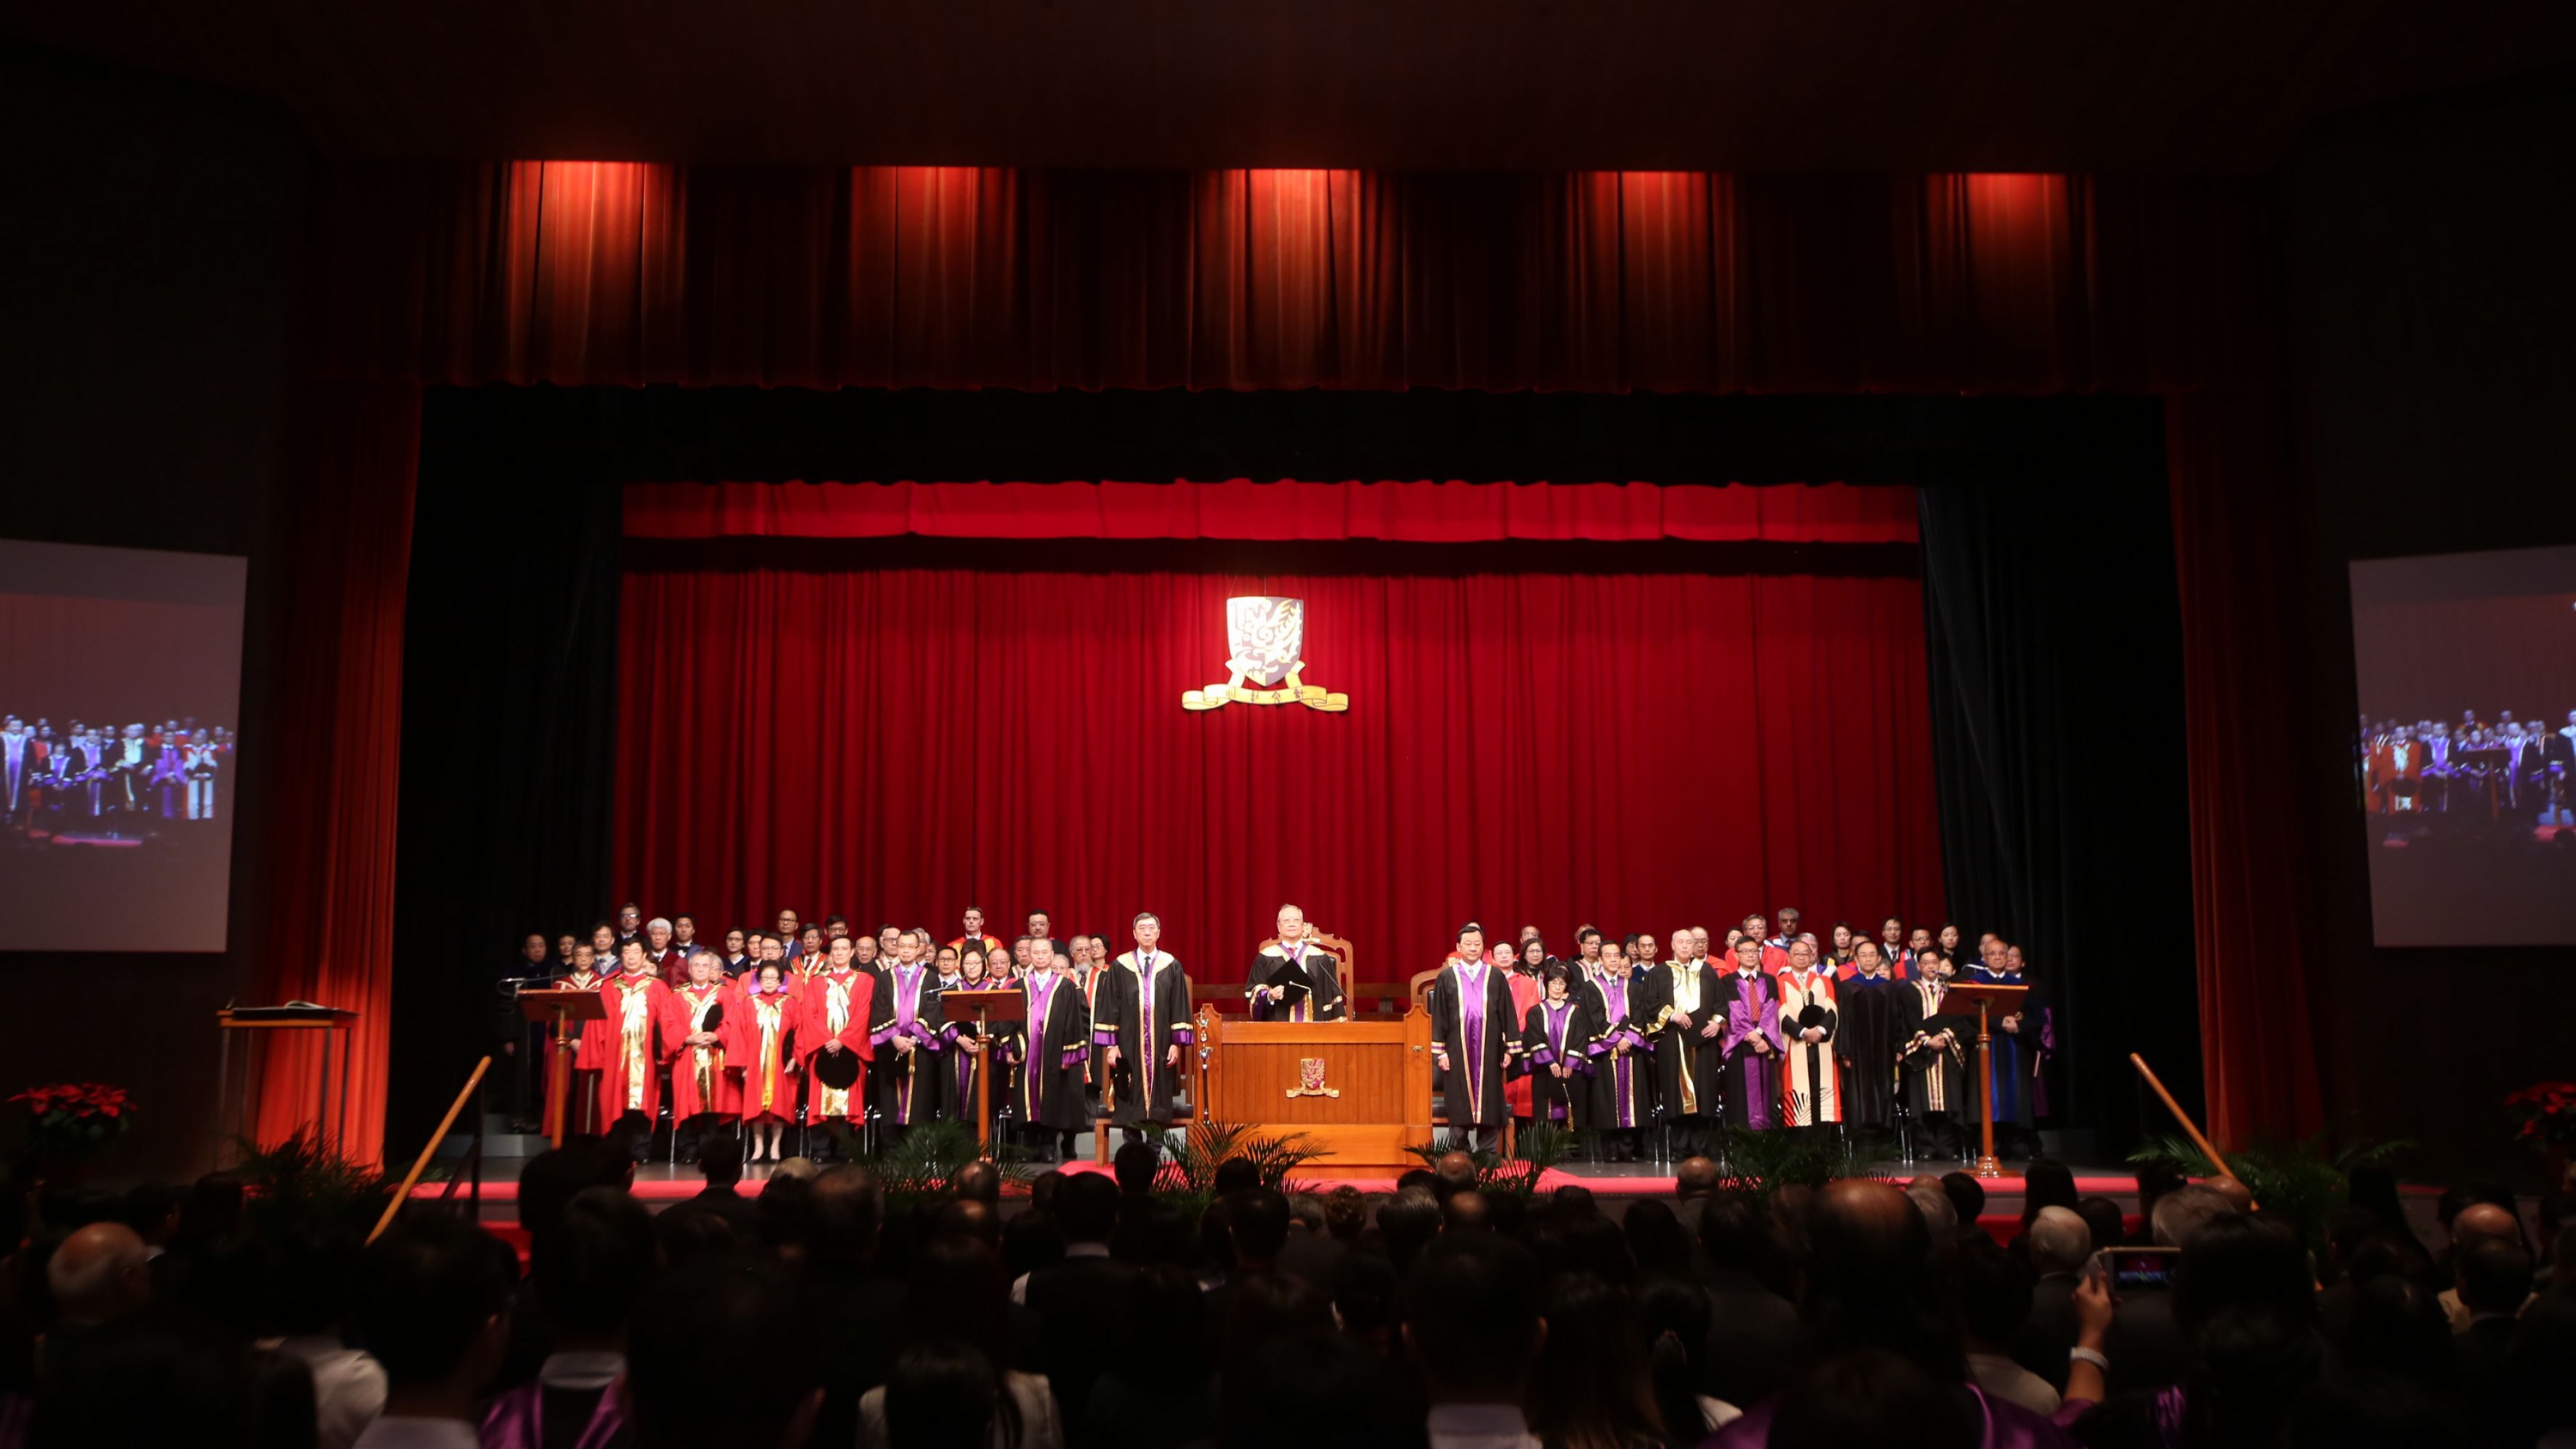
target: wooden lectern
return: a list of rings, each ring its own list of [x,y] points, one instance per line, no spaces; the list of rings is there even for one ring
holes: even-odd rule
[[[1025,1019],[1025,992],[1020,987],[977,991],[948,991],[941,993],[945,1020],[962,1024],[971,1022],[981,1049],[977,1077],[976,1125],[979,1146],[986,1158],[992,1157],[990,1096],[994,1072],[990,1049],[990,1022],[997,1017],[1004,1022]]]
[[[1345,1169],[1403,1170],[1420,1164],[1407,1149],[1431,1144],[1432,1078],[1429,1017],[1418,1006],[1397,1020],[1257,1023],[1223,1018],[1212,1006],[1201,1006],[1194,1025],[1201,1087],[1195,1098],[1200,1120],[1251,1126],[1265,1133],[1297,1133],[1325,1150],[1317,1164]]]
[[[1954,981],[1948,986],[1943,1004],[1945,1014],[1952,1010],[1952,1002],[1971,1001],[1977,1005],[1978,1025],[1976,1061],[1977,1089],[1981,1122],[1981,1146],[1972,1171],[1978,1178],[1999,1178],[2003,1173],[1995,1153],[1990,1050],[1990,1016],[2009,1016],[2021,1010],[2029,986]]]
[[[607,1006],[597,987],[524,990],[517,995],[523,1015],[530,1021],[553,1026],[553,1043],[547,1074],[546,1130],[552,1146],[560,1149],[566,1134],[571,1092],[573,1054],[578,1046],[578,1035],[572,1023],[605,1019]]]

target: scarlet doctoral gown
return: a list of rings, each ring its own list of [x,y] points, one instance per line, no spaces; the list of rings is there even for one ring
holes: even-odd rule
[[[796,1107],[794,1040],[798,1015],[795,999],[783,991],[737,995],[727,1008],[724,1029],[728,1039],[725,1059],[738,1080],[738,1109],[748,1122],[791,1121]]]
[[[640,1111],[652,1119],[659,1109],[658,1066],[663,1056],[657,1047],[657,1031],[667,1011],[668,989],[659,979],[621,974],[604,979],[600,989],[608,1016],[602,1024],[606,1036],[598,1098],[601,1129],[612,1128],[627,1111]]]
[[[1082,986],[1062,973],[1043,972],[1025,985],[1025,1024],[1020,1041],[1022,1058],[1017,1087],[1018,1120],[1022,1127],[1078,1131],[1088,1126],[1089,1107],[1084,1094],[1085,1067],[1091,1055],[1092,1029]]]
[[[1435,1058],[1445,1054],[1449,1064],[1440,1084],[1445,1117],[1451,1128],[1499,1126],[1507,1113],[1504,1082],[1511,1042],[1518,1036],[1510,989],[1502,971],[1480,960],[1463,960],[1453,955],[1444,965],[1430,991],[1430,1027]]]
[[[1537,974],[1516,969],[1507,962],[1499,964],[1511,992],[1514,1020],[1526,1022],[1530,1011],[1544,1000],[1544,982]],[[1534,1077],[1525,1071],[1515,1070],[1507,1074],[1504,1088],[1507,1110],[1516,1118],[1534,1117]]]
[[[1167,952],[1153,952],[1149,963],[1142,952],[1130,951],[1117,957],[1096,994],[1092,1043],[1095,1055],[1105,1059],[1107,1048],[1115,1046],[1122,1057],[1118,1067],[1107,1075],[1107,1108],[1116,1126],[1168,1125],[1173,1119],[1175,1093],[1187,1073],[1166,1063],[1169,1050],[1176,1045],[1186,1050],[1195,1043],[1188,977],[1178,960]]]
[[[722,981],[701,985],[690,983],[667,991],[662,999],[662,1042],[671,1067],[674,1122],[709,1113],[731,1116],[739,1111],[739,1084],[729,1072],[724,1023],[738,1008]],[[707,1029],[705,1020],[712,1009],[718,1015],[717,1044],[692,1047],[685,1038]]]
[[[847,1089],[828,1088],[812,1072],[827,1043],[836,1042],[859,1057],[864,1083],[866,1065],[874,1059],[870,1022],[873,1010],[874,979],[867,971],[825,971],[807,979],[796,1034],[797,1049],[809,1083],[809,1124],[835,1117],[855,1121],[864,1117],[865,1092],[857,1082]]]
[[[1777,977],[1779,1034],[1785,1047],[1781,1075],[1781,1124],[1787,1126],[1812,1126],[1838,1122],[1842,1119],[1840,1084],[1836,1056],[1838,1009],[1832,976],[1821,968],[1802,973],[1792,970]],[[1824,1035],[1819,1042],[1802,1041],[1803,1023],[1811,1018]]]
[[[944,1051],[949,1047],[937,977],[929,967],[917,965],[894,967],[881,978],[883,989],[873,1002],[871,1040],[876,1049],[874,1073],[881,1121],[889,1124],[909,1125],[938,1118],[944,1098]],[[916,1044],[908,1053],[893,1045],[896,1035],[909,1036]]]

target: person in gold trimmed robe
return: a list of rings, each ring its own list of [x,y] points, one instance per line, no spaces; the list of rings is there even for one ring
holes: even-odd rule
[[[1775,980],[1780,995],[1779,1028],[1783,1040],[1781,1125],[1792,1128],[1814,1128],[1839,1123],[1842,1115],[1839,1071],[1833,1043],[1839,1026],[1836,993],[1831,967],[1820,965],[1818,945],[1812,934],[1803,934],[1790,946],[1790,965]]]
[[[730,1011],[720,958],[701,947],[685,959],[686,981],[663,996],[661,1039],[670,1070],[676,1155],[694,1160],[697,1140],[711,1121],[718,1122],[738,1114],[739,1081],[728,1071],[724,1022]]]
[[[600,1131],[612,1131],[630,1111],[642,1113],[648,1127],[633,1136],[631,1150],[639,1161],[650,1148],[651,1124],[660,1105],[657,1034],[669,988],[650,974],[643,941],[629,939],[620,950],[620,971],[602,979],[600,990],[607,1011],[598,1105]]]
[[[1283,905],[1276,916],[1277,940],[1258,951],[1249,969],[1246,993],[1253,1021],[1324,1021],[1345,1019],[1346,1011],[1338,961],[1328,950],[1314,942],[1300,907]],[[1267,984],[1283,965],[1294,965],[1302,974],[1308,992],[1300,996]]]
[[[728,1068],[741,1078],[738,1090],[739,1109],[749,1133],[754,1161],[778,1162],[781,1136],[796,1111],[795,1000],[783,989],[787,968],[783,961],[766,961],[750,974],[751,988],[728,1007],[725,1024],[729,1038],[727,1053]]]
[[[839,937],[828,947],[825,967],[804,984],[796,1039],[808,1085],[807,1126],[820,1128],[829,1122],[860,1123],[865,1115],[865,1066],[875,1058],[870,1025],[874,1007],[874,978],[856,967],[850,937]],[[859,1075],[848,1087],[833,1087],[824,1080],[825,1056],[857,1055]],[[844,1067],[838,1062],[829,1064],[831,1075],[838,1075]]]
[[[1951,965],[1945,954],[1935,947],[1917,953],[1917,978],[1898,987],[1895,1031],[1905,1078],[1906,1104],[1912,1115],[1918,1157],[1958,1157],[1963,1141],[1960,1125],[1975,1108],[1968,1094],[1965,1052],[1974,1035],[1974,1019],[1948,1011],[1945,1000]]]
[[[1711,1149],[1710,1130],[1718,1116],[1718,1097],[1724,1081],[1724,1012],[1711,1009],[1719,1003],[1717,975],[1706,962],[1697,958],[1689,931],[1674,931],[1670,959],[1643,972],[1654,977],[1656,1011],[1669,1011],[1655,1060],[1658,1098],[1664,1121],[1674,1134],[1673,1148],[1676,1158],[1704,1154]]]

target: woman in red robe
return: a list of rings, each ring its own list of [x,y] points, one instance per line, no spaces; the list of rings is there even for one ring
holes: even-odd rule
[[[1496,963],[1507,968],[1506,980],[1510,989],[1515,1021],[1525,1021],[1531,1008],[1546,998],[1542,971],[1548,956],[1542,939],[1534,935],[1523,940],[1516,955],[1505,948],[1499,948],[1504,959]],[[1515,1120],[1516,1133],[1527,1131],[1534,1111],[1532,1081],[1526,1074],[1514,1073],[1507,1078],[1504,1087],[1507,1110]]]
[[[780,1161],[780,1140],[796,1109],[796,1056],[797,1000],[784,989],[787,969],[782,961],[764,961],[746,978],[756,983],[727,1014],[728,1065],[739,1079],[739,1110],[752,1136],[752,1161]]]
[[[570,1131],[583,1134],[597,1130],[592,1112],[597,1100],[599,1074],[606,1049],[605,1021],[582,1021],[574,1037],[575,1048],[568,1082],[567,1124]],[[584,944],[574,946],[570,958],[570,973],[556,985],[559,989],[596,991],[600,984],[594,947]]]

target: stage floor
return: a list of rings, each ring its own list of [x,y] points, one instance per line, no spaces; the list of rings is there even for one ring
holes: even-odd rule
[[[1673,1195],[1676,1186],[1672,1163],[1576,1163],[1551,1170],[1543,1186],[1581,1185],[1605,1200]],[[704,1185],[694,1166],[653,1159],[637,1166],[633,1188],[635,1196],[657,1211],[695,1195]],[[516,1221],[517,1175],[525,1159],[497,1158],[488,1160],[481,1187],[481,1218],[489,1223]],[[2079,1193],[2112,1198],[2126,1214],[2136,1212],[2135,1183],[2123,1166],[2073,1164]],[[1372,1195],[1395,1191],[1394,1175],[1336,1175],[1327,1169],[1293,1174],[1290,1182],[1296,1189],[1321,1192],[1347,1184]],[[2017,1162],[2007,1162],[2004,1176],[1986,1180],[1987,1217],[2019,1218],[2024,1184]],[[1906,1163],[1891,1160],[1867,1164],[1866,1172],[1902,1181],[1920,1174],[1941,1175],[1968,1167],[1958,1161],[1930,1160]],[[467,1196],[467,1186],[426,1181],[412,1190],[415,1201]],[[1106,1171],[1090,1161],[1088,1133],[1078,1140],[1077,1160],[1059,1165],[1067,1172]],[[745,1170],[743,1192],[753,1195],[774,1169],[757,1164]]]

